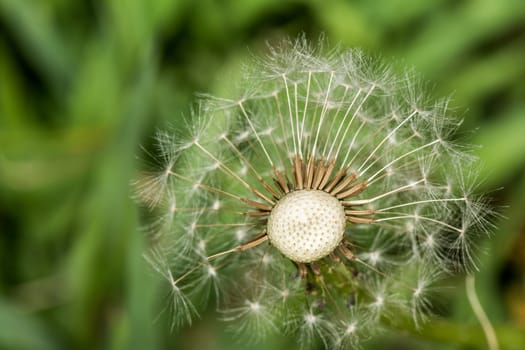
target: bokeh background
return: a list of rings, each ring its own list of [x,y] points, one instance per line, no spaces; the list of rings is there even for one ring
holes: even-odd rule
[[[195,103],[196,92],[219,94],[240,76],[240,64],[254,52],[264,52],[266,44],[303,33],[315,42],[322,32],[330,44],[361,48],[394,64],[395,69],[411,66],[432,84],[435,96],[451,95],[451,108],[464,121],[460,137],[481,146],[475,150],[483,162],[481,190],[488,192],[505,217],[489,240],[478,242],[483,251],[476,280],[479,297],[499,336],[503,349],[525,349],[525,3],[521,0],[358,0],[354,1],[272,0],[0,0],[0,349],[246,349],[248,339],[239,339],[216,319],[213,305],[190,327],[177,332],[170,329],[166,286],[150,271],[141,255],[148,244],[140,224],[148,213],[133,203],[130,184],[144,164],[145,151],[151,147],[156,128],[176,127]],[[463,276],[446,282],[455,288],[447,291],[442,316],[415,334],[413,330],[392,330],[365,345],[369,349],[487,349],[477,321],[465,297]],[[253,349],[294,349],[293,340],[274,336]]]

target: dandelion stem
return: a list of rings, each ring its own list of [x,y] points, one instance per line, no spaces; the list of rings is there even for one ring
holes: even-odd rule
[[[477,296],[475,285],[475,279],[474,275],[470,275],[465,278],[466,285],[466,289],[467,297],[475,315],[481,325],[487,341],[490,350],[499,350],[499,345],[497,337],[495,331],[482,306]]]

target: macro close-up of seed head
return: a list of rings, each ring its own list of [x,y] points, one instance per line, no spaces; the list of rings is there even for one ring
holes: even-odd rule
[[[202,96],[186,124],[157,134],[158,170],[145,174],[136,182],[137,196],[158,215],[147,228],[152,248],[145,258],[169,283],[175,328],[189,323],[211,299],[216,305],[220,319],[232,323],[233,330],[261,339],[269,332],[292,335],[303,348],[319,343],[326,348],[350,348],[390,326],[408,322],[417,328],[434,313],[435,283],[445,277],[477,269],[477,242],[491,231],[493,215],[487,200],[477,193],[476,160],[454,135],[461,123],[448,109],[448,99],[432,100],[426,96],[425,87],[412,72],[394,73],[388,65],[357,50],[327,49],[309,45],[304,39],[269,46],[267,52],[247,63],[235,97]]]
[[[125,350],[525,350],[525,29],[524,0],[439,1],[175,0],[42,1],[0,0],[0,350]]]

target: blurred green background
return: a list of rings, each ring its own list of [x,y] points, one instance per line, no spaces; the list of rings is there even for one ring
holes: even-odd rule
[[[144,215],[131,198],[130,182],[136,177],[145,157],[140,147],[150,148],[155,129],[177,124],[189,112],[197,92],[219,94],[239,76],[240,63],[267,43],[302,33],[316,42],[322,32],[331,44],[340,43],[342,47],[360,47],[393,63],[396,68],[412,67],[433,84],[435,96],[452,95],[451,107],[464,121],[461,137],[483,147],[476,149],[483,163],[481,191],[488,191],[505,216],[490,240],[479,242],[483,251],[477,281],[478,294],[499,335],[503,349],[525,349],[525,4],[523,0],[427,0],[323,1],[293,0],[104,0],[0,0],[0,349],[245,349],[247,342],[225,331],[225,325],[216,321],[213,307],[190,327],[178,332],[171,332],[169,312],[161,312],[166,305],[166,287],[146,266],[142,253],[147,244],[140,222]],[[486,349],[484,338],[465,297],[464,280],[460,277],[449,282],[456,287],[447,293],[443,317],[429,324],[417,335],[395,330],[365,345],[370,349]],[[277,337],[252,348],[294,349],[293,340]]]

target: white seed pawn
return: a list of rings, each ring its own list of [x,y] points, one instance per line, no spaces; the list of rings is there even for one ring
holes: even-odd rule
[[[280,252],[295,262],[307,263],[316,261],[330,254],[339,244],[343,238],[345,227],[345,215],[344,208],[336,198],[325,192],[317,190],[300,190],[289,193],[280,200],[273,209],[269,217],[267,227],[269,240]]]

